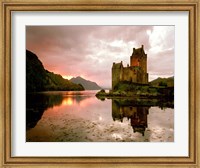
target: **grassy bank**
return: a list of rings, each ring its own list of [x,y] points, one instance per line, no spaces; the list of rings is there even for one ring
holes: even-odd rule
[[[154,98],[158,98],[173,99],[174,97],[174,87],[161,86],[157,86],[143,85],[140,84],[140,85],[134,83],[126,82],[120,82],[122,83],[118,83],[115,87],[114,90],[109,90],[111,91],[107,92],[104,90],[103,89],[96,94],[96,97],[99,98],[109,98],[116,97],[114,98],[121,97],[125,97],[138,98],[149,99]]]

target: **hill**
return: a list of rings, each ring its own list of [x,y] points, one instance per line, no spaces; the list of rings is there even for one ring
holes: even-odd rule
[[[85,79],[79,76],[78,77],[70,79],[70,81],[77,84],[81,84],[86,90],[99,90],[102,88],[96,84],[96,83]]]
[[[26,91],[29,92],[45,91],[64,90],[84,90],[83,86],[79,84],[76,84],[68,80],[63,78],[62,76],[58,74],[54,74],[54,73],[44,69],[44,67],[42,63],[35,54],[27,50],[26,51]]]
[[[165,78],[160,78],[160,77],[148,83],[152,86],[162,86],[173,87],[174,85],[174,75],[173,77]]]

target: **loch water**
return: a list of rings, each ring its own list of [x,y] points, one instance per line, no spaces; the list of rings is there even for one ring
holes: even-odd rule
[[[172,104],[166,102],[158,103],[151,105],[144,104],[146,105],[135,103],[135,99],[117,98],[100,100],[95,97],[96,91],[50,91],[44,92],[28,94],[26,96],[26,141],[29,142],[174,142],[174,109]]]

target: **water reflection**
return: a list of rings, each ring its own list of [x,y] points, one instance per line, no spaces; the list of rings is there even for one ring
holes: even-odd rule
[[[53,141],[59,142],[64,141],[78,142],[93,141],[97,142],[102,141],[106,142],[123,141],[127,142],[132,141],[173,141],[173,101],[147,100],[137,100],[120,98],[118,99],[106,99],[103,101],[98,100],[95,96],[95,92],[85,92],[48,92],[33,94],[27,94],[26,117],[27,141],[35,142],[42,141],[46,142]]]
[[[40,93],[41,94],[27,94],[26,99],[26,129],[34,128],[37,123],[41,118],[45,110],[46,110],[49,108],[53,108],[54,106],[58,106],[62,104],[63,96],[59,94],[53,94],[49,95]]]
[[[70,98],[66,98],[64,100],[63,98],[62,105],[66,106],[64,105],[69,106],[73,105],[73,99],[69,97]]]
[[[75,104],[80,104],[81,106],[81,102],[85,99],[87,99],[91,97],[92,96],[90,93],[84,94],[81,92],[74,92],[70,91],[68,92],[46,92],[27,94],[26,97],[26,129],[28,130],[35,127],[37,123],[41,118],[44,112],[45,111],[50,108],[52,108],[56,106],[71,106]]]
[[[134,104],[130,101],[124,101],[126,102],[119,100],[112,100],[112,116],[114,121],[117,120],[121,120],[119,121],[123,122],[123,118],[128,118],[128,119],[130,122],[133,129],[134,133],[137,132],[142,133],[140,134],[144,135],[145,129],[148,127],[147,116],[149,112],[149,108],[151,107],[138,107],[131,105]]]
[[[141,133],[144,137],[145,130],[148,126],[148,119],[147,115],[149,114],[149,108],[152,106],[157,106],[161,108],[162,109],[168,108],[172,108],[175,106],[174,105],[173,101],[165,100],[165,101],[157,99],[153,100],[148,100],[148,99],[137,101],[139,100],[128,99],[124,99],[120,98],[122,99],[112,99],[112,117],[114,121],[117,120],[123,122],[123,119],[126,118],[129,120],[132,127],[134,133],[137,132]]]

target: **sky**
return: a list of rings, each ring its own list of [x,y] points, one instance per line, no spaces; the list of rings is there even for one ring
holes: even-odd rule
[[[61,75],[67,79],[74,77],[80,76],[84,78],[95,82],[102,87],[111,87],[111,69],[114,61],[115,63],[123,61],[124,68],[130,63],[130,57],[132,54],[133,48],[139,48],[144,44],[144,49],[147,56],[147,70],[149,74],[149,81],[150,81],[159,77],[170,77],[174,75],[174,51],[175,41],[174,37],[175,31],[174,26],[26,26],[26,48],[36,54],[43,64],[44,68],[50,71]]]

